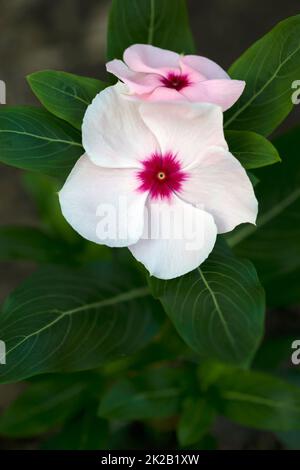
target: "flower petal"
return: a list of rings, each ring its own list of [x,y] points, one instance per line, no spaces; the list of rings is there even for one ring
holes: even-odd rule
[[[147,208],[144,232],[143,236],[135,245],[131,245],[129,248],[135,258],[139,261],[143,263],[152,276],[162,279],[171,279],[185,274],[196,268],[206,259],[213,248],[216,240],[217,230],[213,217],[206,212],[185,203],[175,196],[170,203],[159,203],[147,202]]]
[[[183,101],[187,99],[180,93],[175,89],[159,86],[161,87],[157,87],[152,93],[143,98],[149,101]]]
[[[126,49],[123,56],[124,60],[129,67],[131,69],[137,72],[152,73],[157,73],[164,76],[169,72],[173,70],[179,71],[179,54],[175,53],[175,52],[159,48],[151,45],[141,44],[135,44]]]
[[[115,60],[110,61],[106,65],[107,71],[113,74],[125,83],[129,88],[131,93],[141,94],[148,93],[152,92],[156,87],[161,86],[160,76],[156,74],[147,74],[136,72],[131,71],[121,60]]]
[[[85,238],[96,243],[114,247],[121,247],[136,243],[143,233],[145,203],[147,196],[147,192],[141,193],[137,191],[137,182],[135,170],[129,169],[114,169],[102,168],[96,165],[84,154],[75,165],[59,194],[59,199],[63,215],[72,227]]]
[[[180,61],[181,67],[183,72],[189,73],[190,70],[196,71],[208,79],[230,79],[229,75],[217,64],[213,61],[207,58],[202,56],[192,55],[187,55],[182,57]]]
[[[140,167],[140,162],[146,157],[159,149],[158,143],[141,118],[139,112],[140,101],[136,100],[129,100],[121,93],[127,90],[126,86],[119,83],[117,85],[110,87],[99,93],[88,107],[83,120],[82,131],[83,146],[86,152],[94,163],[103,167],[112,168],[135,168]]]
[[[243,81],[227,79],[219,79],[215,80],[208,80],[197,83],[199,84],[194,84],[181,90],[182,95],[189,100],[193,102],[203,102],[215,104],[221,106],[224,112],[225,111],[230,108],[239,98],[243,92],[245,87],[245,82]]]
[[[194,162],[199,162],[209,146],[218,146],[228,149],[228,146],[225,140],[223,130],[223,116],[221,108],[214,105],[208,104],[173,102],[157,102],[155,103],[143,102],[140,109],[141,116],[146,124],[156,137],[159,143],[162,153],[172,152],[185,167]]]
[[[218,228],[218,233],[224,233],[232,230],[238,225],[242,223],[251,223],[255,224],[258,209],[258,205],[251,182],[248,177],[246,172],[237,159],[229,152],[219,148],[209,149],[199,165],[191,166],[189,170],[189,177],[182,186],[180,196],[183,200],[192,204],[212,214]]]

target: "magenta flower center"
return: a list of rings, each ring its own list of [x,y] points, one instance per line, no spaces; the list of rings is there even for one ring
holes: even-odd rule
[[[148,158],[142,162],[143,168],[136,173],[140,183],[138,190],[142,192],[149,191],[151,199],[170,199],[170,198],[174,192],[180,192],[183,183],[187,178],[187,174],[182,169],[179,160],[170,152],[163,155],[156,153],[153,154]]]
[[[161,77],[161,82],[165,87],[173,89],[179,91],[186,87],[190,85],[190,83],[189,78],[187,74],[182,74],[173,72],[169,72],[167,76],[168,77]]]

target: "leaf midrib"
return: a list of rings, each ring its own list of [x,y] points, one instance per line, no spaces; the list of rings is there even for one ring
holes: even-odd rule
[[[285,64],[300,50],[300,46],[296,48],[294,52],[287,56],[287,57],[276,69],[274,73],[265,83],[261,88],[261,89],[254,94],[253,94],[251,98],[232,115],[230,119],[227,120],[224,124],[224,129],[228,127],[234,120],[250,106],[255,99],[261,95],[264,91],[272,82]]]
[[[203,282],[211,297],[217,313],[223,326],[224,330],[229,342],[231,345],[235,355],[237,356],[234,339],[229,329],[226,321],[222,312],[221,308],[215,295],[204,275],[200,267],[198,267],[198,271]]]
[[[246,226],[239,231],[234,235],[228,238],[228,244],[232,247],[236,246],[242,241],[247,238],[265,225],[271,221],[297,200],[300,196],[300,188],[298,188],[290,194],[278,204],[274,206],[268,211],[257,219],[257,226],[251,225]]]
[[[120,294],[110,298],[88,304],[63,312],[58,311],[57,313],[61,313],[53,321],[45,325],[41,328],[24,337],[21,341],[12,347],[11,349],[7,350],[6,357],[13,351],[20,346],[30,338],[38,335],[44,331],[50,328],[54,325],[60,321],[65,317],[71,315],[88,310],[93,309],[101,309],[101,308],[120,303],[147,296],[150,294],[149,288],[144,286],[140,288],[134,289],[125,293]],[[53,314],[57,310],[52,310]]]
[[[282,408],[289,409],[295,411],[300,412],[300,406],[287,406],[286,402],[277,402],[273,400],[255,395],[232,391],[231,390],[222,393],[222,397],[227,400],[234,401],[241,401],[264,406],[275,408]]]
[[[20,135],[24,135],[26,136],[36,138],[34,139],[44,140],[48,142],[57,143],[63,143],[68,145],[72,145],[82,147],[82,145],[78,142],[72,140],[56,139],[39,135],[34,134],[23,131],[11,130],[7,129],[9,130],[0,130],[0,133],[10,133]]]
[[[148,34],[148,39],[147,43],[151,45],[153,42],[154,31],[155,15],[155,0],[150,0],[150,18]]]
[[[74,93],[74,94],[68,92],[61,88],[58,88],[51,84],[32,78],[30,79],[31,83],[36,83],[50,89],[52,89],[56,91],[61,94],[68,96],[72,98],[75,98],[75,100],[81,101],[83,104],[88,106],[90,103]]]

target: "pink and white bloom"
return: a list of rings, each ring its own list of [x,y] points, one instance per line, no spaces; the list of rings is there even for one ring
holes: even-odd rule
[[[162,279],[169,279],[185,274],[199,266],[213,249],[217,234],[230,231],[239,224],[246,222],[255,223],[257,212],[257,203],[252,186],[243,167],[230,153],[223,132],[223,115],[220,107],[209,104],[170,102],[153,103],[126,99],[120,92],[124,86],[120,83],[98,94],[86,111],[83,123],[83,145],[86,153],[78,160],[59,194],[63,215],[76,231],[88,240],[113,247],[128,247],[137,260],[143,263],[151,274]]]
[[[245,81],[232,80],[222,68],[210,59],[195,55],[180,55],[174,52],[149,45],[137,44],[126,49],[123,56],[124,62],[116,59],[107,63],[106,67],[108,72],[112,73],[128,86],[128,93],[134,97],[149,101],[175,100],[216,104],[222,107],[223,111],[229,109],[239,98],[243,92],[245,85]]]

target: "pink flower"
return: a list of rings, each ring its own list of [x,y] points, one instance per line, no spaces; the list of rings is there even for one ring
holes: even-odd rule
[[[193,55],[180,55],[174,52],[158,48],[150,45],[135,44],[124,51],[124,62],[116,59],[107,63],[106,67],[108,71],[116,76],[128,86],[130,95],[143,100],[159,101],[172,100],[213,103],[221,106],[224,111],[230,108],[240,97],[245,87],[245,81],[232,80],[222,68],[214,62],[204,57]]]
[[[210,104],[171,102],[146,102],[126,99],[122,93],[124,86],[120,83],[98,94],[86,111],[83,123],[83,145],[86,152],[75,165],[59,194],[62,213],[75,230],[88,240],[114,247],[128,246],[135,258],[144,264],[151,274],[162,279],[170,279],[184,274],[198,267],[207,257],[214,246],[217,234],[230,231],[239,224],[246,222],[255,223],[257,212],[257,203],[252,186],[245,171],[240,164],[230,153],[224,137],[222,122],[223,116],[221,108]]]

